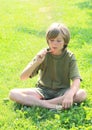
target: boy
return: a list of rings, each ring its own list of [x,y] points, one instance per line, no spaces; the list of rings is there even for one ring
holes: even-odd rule
[[[37,83],[36,88],[15,89],[11,90],[10,93],[10,99],[21,104],[29,106],[39,106],[51,109],[58,109],[56,110],[66,109],[70,108],[75,102],[78,103],[84,101],[86,98],[86,94],[85,90],[81,89],[80,88],[80,84],[81,78],[78,69],[75,57],[73,53],[67,50],[67,46],[69,42],[70,38],[70,34],[68,29],[65,25],[58,23],[53,23],[48,29],[46,35],[46,39],[49,47],[50,48],[41,50],[35,57],[27,66],[23,71],[20,77],[23,80],[25,80],[29,78],[30,77],[31,78],[40,72],[40,74],[39,79]],[[71,81],[72,79],[72,83],[70,83]]]

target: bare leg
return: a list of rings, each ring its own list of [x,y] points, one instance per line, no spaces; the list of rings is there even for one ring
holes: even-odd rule
[[[46,101],[48,100],[42,100],[43,97],[39,94],[31,89],[14,89],[12,90],[11,90],[9,95],[10,99],[18,103],[29,106],[39,106],[47,108],[55,108],[56,110],[56,104],[52,104],[48,102]]]
[[[76,93],[76,96],[75,94],[73,101],[74,99],[74,103],[79,103],[85,100],[87,95],[86,94],[85,90],[81,89]],[[63,96],[58,96],[60,97],[57,97],[53,99],[48,100],[49,103],[58,104],[62,104]]]
[[[62,104],[63,96],[60,96],[49,100],[46,100],[50,103],[55,104]]]

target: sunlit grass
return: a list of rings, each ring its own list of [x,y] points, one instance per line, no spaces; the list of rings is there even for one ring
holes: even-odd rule
[[[91,0],[78,0],[76,1],[72,0],[66,1],[68,0],[55,0],[51,1],[47,0],[41,1],[43,0],[7,0],[9,1],[4,0],[0,0],[0,59],[0,129],[3,130],[62,130],[80,130],[78,129],[85,130],[91,130],[92,128],[91,123],[92,125],[92,92],[91,88],[92,84],[92,4]],[[85,102],[78,106],[76,104],[69,110],[64,111],[60,112],[52,112],[46,109],[41,108],[37,107],[30,107],[22,106],[18,104],[15,104],[7,99],[10,90],[15,87],[19,88],[30,87],[34,87],[38,77],[33,78],[26,81],[21,81],[19,77],[23,69],[27,64],[35,55],[38,51],[47,46],[45,39],[45,34],[47,27],[53,22],[62,22],[66,24],[69,28],[71,33],[71,40],[69,45],[69,49],[75,53],[78,63],[81,75],[84,81],[81,83],[81,87],[86,89],[88,94],[88,98]]]

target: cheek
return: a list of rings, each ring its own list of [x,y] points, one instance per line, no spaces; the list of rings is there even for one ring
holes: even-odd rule
[[[64,45],[65,44],[60,44],[62,45],[58,46],[62,48]]]
[[[59,46],[60,49],[64,48],[64,44],[63,44]]]

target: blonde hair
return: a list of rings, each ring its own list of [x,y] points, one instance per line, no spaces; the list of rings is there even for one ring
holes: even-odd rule
[[[60,33],[62,37],[63,38],[65,43],[64,48],[66,48],[70,40],[70,33],[68,29],[64,24],[58,23],[53,23],[48,29],[46,33],[46,39],[48,44],[48,40],[51,39],[56,38]]]

